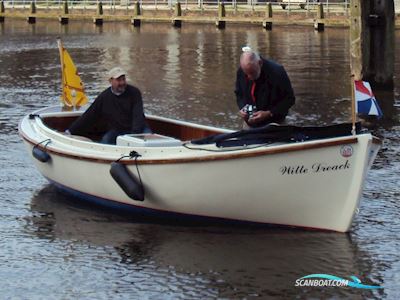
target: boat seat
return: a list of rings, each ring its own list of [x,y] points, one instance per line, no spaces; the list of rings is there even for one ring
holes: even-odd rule
[[[158,134],[148,134],[127,134],[119,136],[117,138],[116,144],[119,146],[142,147],[168,147],[181,146],[181,141],[177,139],[170,137]]]

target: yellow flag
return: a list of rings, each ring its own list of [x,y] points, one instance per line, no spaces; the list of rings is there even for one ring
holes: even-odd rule
[[[60,53],[61,66],[62,70],[62,90],[61,101],[64,105],[72,107],[82,106],[88,102],[88,99],[84,91],[84,87],[80,77],[71,57],[67,51],[63,46],[61,40],[58,40],[58,44]]]

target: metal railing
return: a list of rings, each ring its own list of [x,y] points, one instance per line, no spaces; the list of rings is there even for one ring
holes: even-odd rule
[[[350,0],[278,0],[271,3],[274,11],[284,11],[288,13],[295,12],[299,13],[304,12],[308,12],[316,10],[316,6],[320,3],[324,6],[324,11],[328,13],[331,12],[347,14],[349,13]],[[180,0],[182,9],[189,10],[215,10],[220,3],[224,3],[226,9],[243,10],[263,10],[269,1],[263,0],[229,0],[225,1],[217,0]],[[5,5],[6,9],[21,8],[29,8],[31,2],[35,3],[36,7],[49,9],[62,7],[64,0],[5,0]],[[139,0],[140,6],[144,9],[172,9],[178,0]],[[111,10],[123,9],[132,10],[136,1],[130,0],[102,0],[103,9],[107,10]],[[95,9],[100,1],[96,0],[68,0],[68,7],[71,9]]]

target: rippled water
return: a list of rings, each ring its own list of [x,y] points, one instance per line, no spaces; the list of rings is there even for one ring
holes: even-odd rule
[[[91,99],[106,86],[105,72],[117,63],[125,67],[132,82],[141,88],[147,113],[231,128],[240,128],[233,93],[234,78],[241,46],[249,44],[265,55],[284,64],[292,80],[297,100],[288,121],[295,124],[326,124],[348,120],[350,114],[349,53],[348,30],[329,29],[319,34],[308,28],[296,27],[275,27],[271,33],[255,27],[230,26],[222,32],[209,25],[184,25],[182,29],[175,29],[163,24],[145,24],[139,30],[126,24],[106,23],[102,29],[89,23],[73,23],[67,26],[42,21],[32,26],[23,21],[7,21],[0,25],[0,204],[0,283],[1,299],[111,299],[270,298],[282,299],[305,298],[377,298],[398,299],[400,295],[400,213],[399,193],[400,157],[399,86],[395,87],[394,95],[379,94],[385,117],[374,133],[385,138],[385,143],[367,179],[360,211],[349,234],[343,234],[271,228],[234,227],[199,224],[164,223],[104,211],[78,202],[76,198],[61,193],[47,183],[33,167],[17,134],[17,125],[22,116],[37,108],[56,103],[59,97],[60,71],[56,37],[60,35],[78,66]],[[367,284],[384,286],[381,290],[360,290],[348,288],[294,288],[296,278],[313,273],[326,273],[344,277],[355,275]],[[396,62],[396,80],[399,76],[399,58]]]

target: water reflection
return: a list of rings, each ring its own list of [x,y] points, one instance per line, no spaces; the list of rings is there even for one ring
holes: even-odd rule
[[[31,216],[26,218],[26,231],[42,239],[48,239],[54,242],[66,241],[78,244],[86,244],[90,247],[114,248],[113,252],[97,253],[99,268],[110,268],[110,259],[116,253],[120,258],[119,263],[129,265],[140,273],[157,278],[162,275],[168,286],[169,292],[176,291],[177,295],[184,296],[191,295],[187,289],[191,287],[192,294],[234,298],[257,296],[261,297],[283,295],[290,297],[302,294],[308,297],[361,295],[365,297],[374,295],[372,291],[352,291],[348,289],[295,288],[294,283],[297,278],[313,273],[324,273],[342,276],[356,275],[370,282],[368,276],[372,271],[374,263],[346,234],[314,232],[259,228],[232,228],[225,226],[190,226],[146,224],[143,219],[139,223],[132,217],[122,217],[94,209],[89,206],[73,204],[78,199],[59,193],[54,187],[48,186],[38,192],[31,201]],[[376,278],[374,284],[380,284],[381,280]],[[141,287],[151,289],[152,285]],[[141,274],[134,274],[138,279]]]
[[[394,91],[387,91],[376,89],[373,90],[376,99],[379,99],[379,105],[382,110],[384,114],[384,119],[385,123],[397,123],[398,119],[399,116],[398,111],[395,106],[395,96]]]
[[[59,31],[64,35],[68,35],[69,33],[69,29],[70,27],[68,25],[64,24],[59,24]]]
[[[170,30],[167,36],[166,47],[166,63],[162,68],[165,72],[163,80],[164,80],[169,92],[172,102],[175,102],[179,95],[178,93],[181,89],[182,84],[180,74],[181,74],[180,57],[180,43],[179,39],[181,35],[179,34],[178,30]]]
[[[195,57],[196,59],[196,63],[198,67],[198,72],[197,81],[195,85],[194,83],[194,88],[197,88],[202,85],[205,78],[204,76],[205,74],[205,59],[204,55],[205,47],[204,49],[205,40],[204,33],[200,31],[196,35],[197,41],[197,45]],[[199,93],[201,93],[202,92],[200,88]]]
[[[246,45],[251,47],[253,49],[259,49],[258,40],[257,34],[255,32],[251,31],[249,31],[246,36]]]

